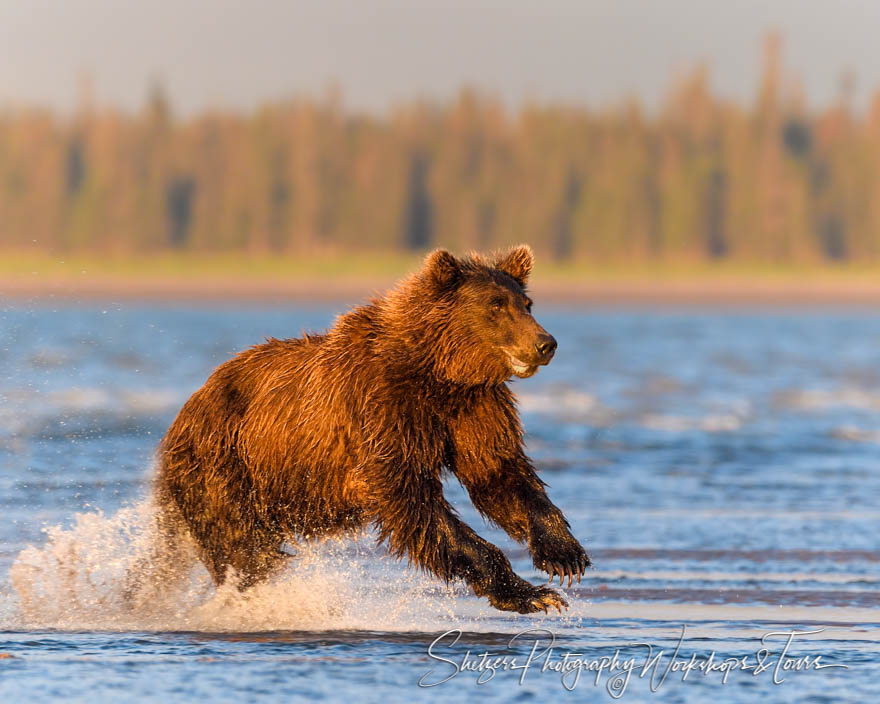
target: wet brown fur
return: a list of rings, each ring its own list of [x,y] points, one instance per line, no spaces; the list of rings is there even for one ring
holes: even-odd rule
[[[551,339],[532,317],[525,287],[533,259],[528,247],[519,247],[493,260],[476,255],[460,259],[441,249],[428,257],[423,268],[385,295],[340,316],[328,333],[284,340],[271,339],[244,352],[219,367],[183,407],[160,445],[156,492],[170,541],[184,527],[195,541],[200,557],[218,585],[234,572],[241,589],[265,578],[285,559],[281,543],[336,534],[372,524],[391,551],[446,580],[463,579],[498,608],[526,612],[566,604],[559,595],[545,587],[535,587],[516,575],[504,554],[461,521],[442,495],[441,472],[446,468],[459,479],[482,514],[529,547],[536,566],[552,575],[579,577],[590,563],[559,509],[552,504],[522,447],[522,431],[508,382],[513,358],[529,367],[521,376],[530,375],[550,358],[535,357],[535,339]]]

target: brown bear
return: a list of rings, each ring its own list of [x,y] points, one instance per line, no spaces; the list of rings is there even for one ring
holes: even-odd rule
[[[536,567],[560,579],[580,577],[591,563],[560,510],[550,501],[522,445],[522,431],[513,397],[506,383],[512,376],[527,378],[552,359],[557,343],[533,318],[526,286],[534,258],[526,245],[491,260],[475,254],[461,259],[441,249],[428,256],[422,268],[386,294],[339,317],[327,333],[286,340],[270,339],[221,365],[183,407],[161,443],[156,487],[162,554],[169,567],[179,559],[181,541],[188,533],[216,585],[231,577],[241,590],[267,577],[289,557],[281,544],[373,526],[392,552],[445,580],[462,579],[499,609],[526,613],[568,605],[555,590],[531,584],[514,573],[506,556],[464,524],[442,494],[441,472],[448,469],[464,485],[477,509],[516,540],[527,544]],[[153,578],[161,581],[161,568],[154,568]]]

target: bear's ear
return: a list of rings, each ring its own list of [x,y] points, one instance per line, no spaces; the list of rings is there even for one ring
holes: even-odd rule
[[[508,274],[518,282],[521,286],[525,287],[533,266],[533,254],[531,248],[527,245],[523,244],[513,248],[505,254],[497,257],[495,264],[496,268]]]
[[[440,288],[449,288],[458,282],[462,275],[461,263],[448,251],[444,249],[438,249],[431,253],[426,259],[424,265],[424,270],[427,276]]]

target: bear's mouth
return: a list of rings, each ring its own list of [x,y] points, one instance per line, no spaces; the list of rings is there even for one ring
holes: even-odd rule
[[[509,352],[507,352],[508,359],[512,370],[515,375],[520,378],[526,378],[530,377],[536,373],[538,365],[523,362]]]

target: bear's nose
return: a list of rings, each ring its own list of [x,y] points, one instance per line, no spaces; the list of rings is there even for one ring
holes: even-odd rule
[[[557,347],[557,342],[553,336],[548,334],[545,334],[541,336],[536,344],[536,348],[538,352],[544,360],[549,361],[549,358],[552,357]]]

